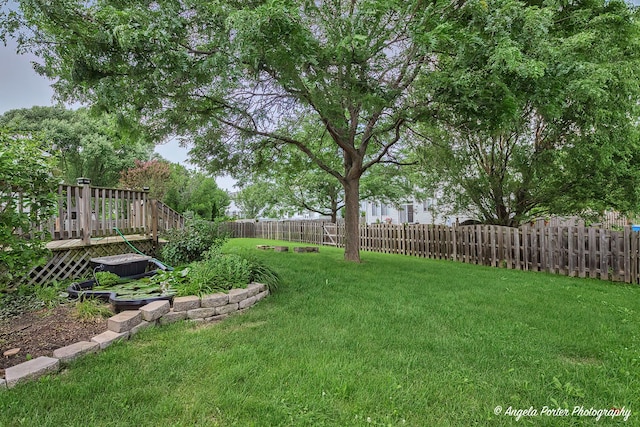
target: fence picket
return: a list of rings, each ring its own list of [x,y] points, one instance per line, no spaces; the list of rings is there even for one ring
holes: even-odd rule
[[[608,230],[600,229],[600,245],[599,249],[600,259],[600,279],[604,280],[608,280],[609,276],[609,264],[608,260],[609,248],[609,240],[607,235]]]
[[[518,229],[491,225],[459,226],[452,227],[424,224],[363,224],[360,228],[360,242],[362,250],[447,260],[532,271],[543,271],[570,276],[589,277],[633,283],[640,283],[640,234],[627,227],[622,232],[577,226],[560,227],[524,226]],[[300,221],[270,222],[253,223],[233,228],[233,237],[252,237],[272,239],[282,239],[317,244],[334,244],[325,241],[322,221]],[[335,226],[337,247],[344,247],[344,222]]]

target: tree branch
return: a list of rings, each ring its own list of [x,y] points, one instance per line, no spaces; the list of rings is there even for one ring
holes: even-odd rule
[[[380,162],[387,154],[393,145],[394,145],[400,140],[401,134],[400,130],[402,125],[406,120],[403,118],[398,118],[394,124],[395,132],[394,139],[393,137],[392,141],[385,145],[381,152],[373,159],[367,163],[363,165],[362,170],[364,172],[373,165]]]

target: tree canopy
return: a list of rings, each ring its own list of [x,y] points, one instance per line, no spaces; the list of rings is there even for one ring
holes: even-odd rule
[[[93,115],[86,109],[71,110],[60,107],[41,107],[37,106],[32,108],[11,110],[0,116],[0,124],[7,127],[20,134],[37,136],[46,144],[48,152],[56,158],[55,172],[68,184],[75,184],[78,177],[89,177],[94,186],[113,187],[118,183],[121,171],[133,166],[136,159],[148,160],[153,152],[153,145],[143,138],[141,134],[128,131],[119,125],[117,116],[107,114]]]
[[[256,181],[243,187],[232,195],[233,200],[240,210],[240,217],[247,219],[256,219],[267,213],[267,211],[273,207],[277,200],[277,196],[270,187],[270,184],[262,181]]]
[[[363,173],[379,162],[403,162],[396,156],[405,125],[426,99],[413,93],[416,76],[435,67],[437,50],[448,31],[448,20],[458,7],[449,1],[424,2],[419,0],[315,1],[186,1],[123,2],[119,0],[100,0],[88,4],[68,1],[45,3],[20,1],[22,16],[5,24],[9,29],[16,22],[25,23],[18,43],[29,47],[44,60],[37,70],[57,81],[53,85],[58,95],[67,100],[84,101],[141,121],[158,136],[180,134],[195,144],[195,158],[213,169],[241,167],[243,159],[255,155],[263,147],[290,145],[298,148],[342,185],[345,191],[346,233],[345,258],[359,261],[359,180]],[[326,131],[342,160],[336,169],[305,143],[293,137],[299,118],[311,116]]]
[[[468,213],[487,223],[516,226],[536,216],[555,214],[579,214],[613,208],[624,212],[640,210],[640,142],[638,128],[640,113],[640,27],[637,13],[620,1],[592,1],[545,7],[532,7],[522,1],[492,0],[468,10],[465,29],[468,38],[460,42],[454,54],[442,58],[436,71],[422,77],[422,83],[432,91],[434,102],[430,105],[431,113],[419,133],[428,141],[419,148],[430,187],[443,189],[451,210]]]
[[[149,198],[156,199],[162,200],[167,192],[170,182],[169,180],[172,172],[169,162],[161,160],[155,159],[154,160],[144,161],[136,160],[134,166],[120,172],[119,187],[139,190],[145,187],[149,188]]]
[[[611,89],[616,94],[607,105],[615,107],[615,96],[627,106],[626,93],[613,64],[608,73],[599,71],[587,59],[591,50],[598,63],[609,56],[622,59],[637,36],[635,18],[622,1],[588,0],[574,3],[552,0],[544,3],[509,0],[473,0],[465,2],[408,0],[319,0],[181,1],[125,2],[118,0],[39,2],[20,0],[21,11],[3,20],[6,31],[17,31],[19,45],[43,58],[36,70],[56,80],[54,87],[61,99],[85,102],[143,124],[157,138],[178,134],[193,144],[192,155],[196,161],[216,172],[222,169],[237,171],[268,159],[285,147],[295,147],[318,167],[338,181],[344,190],[346,243],[345,259],[359,261],[359,216],[360,178],[380,164],[405,164],[405,148],[418,134],[418,121],[439,132],[462,130],[467,139],[477,131],[492,138],[513,128],[530,93],[541,100],[547,92],[550,105],[537,108],[551,117],[549,132],[567,126],[570,144],[581,144],[591,128],[606,134],[610,116],[631,114],[618,107],[608,114],[602,103],[592,103]],[[300,137],[300,129],[308,124],[329,136],[311,144]],[[545,75],[566,76],[561,91],[545,85]],[[479,122],[480,126],[459,129],[459,125]],[[528,130],[535,120],[517,128]],[[579,62],[560,61],[564,55]],[[575,124],[585,124],[574,133]],[[593,78],[580,79],[582,72]],[[553,139],[565,143],[565,136]]]
[[[162,201],[175,210],[182,213],[191,212],[206,220],[214,220],[226,217],[226,210],[230,203],[230,198],[226,191],[219,188],[214,178],[198,171],[190,170],[181,164],[170,163],[170,174],[166,186],[166,192],[162,198]]]

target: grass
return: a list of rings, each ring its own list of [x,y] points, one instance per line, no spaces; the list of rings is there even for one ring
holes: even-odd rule
[[[97,299],[92,298],[88,298],[83,300],[78,300],[75,304],[74,316],[81,321],[88,321],[96,319],[112,317],[113,313],[109,305]]]
[[[388,425],[429,426],[514,425],[515,417],[494,414],[494,407],[525,409],[592,407],[600,410],[623,406],[633,411],[628,425],[640,425],[640,342],[640,287],[597,281],[382,254],[362,253],[363,264],[344,263],[341,250],[323,247],[319,254],[257,252],[254,245],[275,243],[256,239],[233,239],[226,248],[246,248],[277,271],[283,279],[278,291],[244,314],[205,327],[184,323],[145,330],[129,341],[75,361],[67,371],[0,393],[0,425],[103,426],[192,426],[351,426]],[[605,425],[622,420],[551,416],[521,417],[519,425]]]

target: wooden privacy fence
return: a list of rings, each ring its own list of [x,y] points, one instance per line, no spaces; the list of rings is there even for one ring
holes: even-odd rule
[[[360,226],[360,244],[362,250],[458,261],[468,263],[530,271],[542,271],[570,276],[594,278],[640,284],[640,234],[627,227],[620,231],[597,228],[573,227],[537,227],[524,226],[520,228],[486,225],[448,227],[439,225],[416,224],[404,225],[371,224]],[[253,237],[323,245],[329,244],[323,222],[303,221],[280,221],[276,222],[242,223],[227,223],[233,237]],[[336,246],[344,248],[344,224],[336,224]]]
[[[45,224],[38,224],[34,226],[34,231],[41,232],[49,232],[53,240],[81,239],[86,244],[90,244],[92,237],[106,237],[118,234],[118,230],[123,234],[144,234],[157,241],[159,233],[172,228],[180,228],[184,226],[184,219],[180,214],[158,201],[148,198],[148,192],[131,190],[91,187],[88,180],[80,178],[77,186],[60,184],[58,188],[57,214]]]

